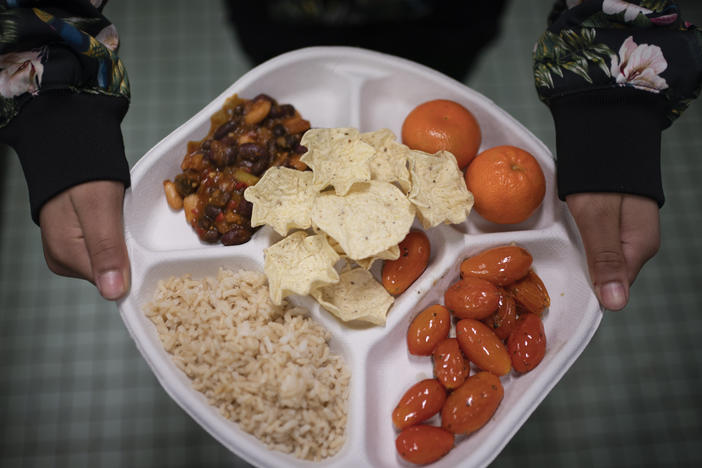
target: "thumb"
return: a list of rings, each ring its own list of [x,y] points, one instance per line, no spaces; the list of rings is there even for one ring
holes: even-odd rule
[[[82,184],[73,188],[71,192],[71,199],[82,229],[92,269],[92,279],[103,297],[109,300],[116,300],[126,295],[129,288],[130,276],[128,255],[123,233],[122,209],[124,194],[124,187],[121,182],[109,181],[95,181]]]
[[[620,227],[622,198],[621,194],[603,193],[580,193],[567,196],[566,201],[580,232],[586,254],[591,279],[595,293],[603,307],[610,310],[619,310],[624,308],[628,302],[629,290],[629,285],[626,260],[622,248]]]

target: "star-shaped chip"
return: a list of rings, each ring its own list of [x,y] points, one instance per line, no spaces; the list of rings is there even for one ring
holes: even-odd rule
[[[284,298],[292,294],[307,295],[314,289],[338,282],[340,277],[334,266],[340,257],[329,244],[324,234],[309,235],[304,231],[296,231],[283,239],[264,250],[264,272],[268,279],[270,297],[273,303],[279,306]]]
[[[408,155],[409,167],[412,183],[412,187],[408,196],[411,202],[416,206],[417,216],[425,229],[433,227],[443,223],[457,224],[465,221],[472,208],[474,201],[473,196],[467,189],[463,175],[458,166],[455,158],[450,152],[440,151],[432,155],[421,151],[411,150]]]
[[[394,299],[381,284],[377,282],[371,273],[361,267],[341,273],[339,282],[335,284],[318,288],[312,291],[311,295],[328,311],[343,321],[361,321],[379,325],[385,325],[388,310],[394,301]]]
[[[334,239],[350,259],[357,260],[374,256],[400,243],[408,233],[415,218],[415,208],[402,191],[393,184],[379,181],[370,182],[356,185],[343,197],[331,192],[322,193],[315,199],[311,216],[313,225]]]
[[[333,186],[337,195],[341,196],[347,193],[356,182],[368,182],[371,178],[370,160],[375,155],[375,148],[361,140],[359,130],[352,128],[324,128],[322,129],[310,129],[303,135],[300,144],[307,148],[307,152],[299,159],[312,169],[314,177],[313,184],[320,192],[329,186]]]
[[[375,154],[370,161],[371,175],[371,179],[389,182],[396,182],[407,194],[411,187],[410,176],[407,167],[407,154],[410,150],[407,146],[396,141],[396,137],[391,130],[385,128],[375,131],[362,133],[360,136],[361,140],[372,146],[375,150]]]
[[[309,171],[300,171],[284,167],[272,167],[266,171],[261,179],[253,186],[246,189],[243,197],[252,204],[251,226],[257,226],[267,224],[284,237],[292,229],[308,229],[311,224],[310,217],[313,201],[319,192],[312,186],[313,174]]]

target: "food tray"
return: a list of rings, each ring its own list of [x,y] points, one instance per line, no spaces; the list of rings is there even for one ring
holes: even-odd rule
[[[488,247],[515,242],[531,251],[535,269],[549,290],[552,305],[543,318],[548,343],[545,358],[536,369],[522,376],[511,374],[501,378],[506,393],[493,418],[482,429],[463,440],[457,438],[457,446],[433,467],[484,466],[491,462],[584,349],[600,322],[602,312],[589,284],[581,243],[568,214],[556,195],[554,165],[549,149],[517,121],[483,95],[431,69],[403,59],[360,49],[344,47],[312,47],[284,54],[252,69],[194,116],[144,155],[132,169],[132,185],[125,197],[126,238],[132,265],[132,285],[130,293],[119,305],[121,316],[141,353],[165,390],[186,412],[225,447],[256,466],[409,466],[396,455],[391,412],[403,393],[418,380],[433,376],[431,358],[409,355],[404,337],[414,315],[433,302],[442,302],[444,289],[457,279],[460,260]],[[479,121],[483,136],[481,150],[503,144],[516,145],[532,153],[542,165],[546,178],[546,198],[537,212],[521,225],[499,226],[486,221],[473,211],[465,223],[453,226],[443,225],[427,231],[433,249],[427,270],[391,307],[385,327],[348,327],[306,297],[295,301],[311,310],[311,315],[331,332],[331,349],[344,355],[351,373],[346,444],[337,455],[321,462],[308,462],[271,450],[219,414],[191,384],[166,353],[150,320],[143,313],[143,305],[151,299],[158,281],[173,275],[215,276],[219,268],[263,270],[262,250],[279,237],[267,226],[257,231],[250,242],[239,246],[205,245],[185,222],[183,213],[168,209],[161,182],[176,175],[188,141],[204,138],[210,126],[210,118],[235,92],[247,99],[264,92],[282,103],[292,103],[314,127],[356,127],[365,132],[387,127],[399,136],[403,119],[416,104],[435,98],[453,99],[470,109]]]

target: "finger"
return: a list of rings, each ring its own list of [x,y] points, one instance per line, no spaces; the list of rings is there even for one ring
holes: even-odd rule
[[[124,187],[122,183],[111,181],[93,181],[73,187],[70,192],[72,202],[83,232],[92,270],[93,280],[100,292],[106,299],[113,300],[119,299],[126,294],[129,287],[130,276],[128,255],[123,233],[122,207],[124,194]]]
[[[656,255],[660,247],[660,222],[659,209],[656,201],[650,198],[631,195],[624,195],[622,202],[621,231],[622,246],[628,269],[628,281],[632,284],[645,263]]]
[[[81,227],[67,192],[63,192],[46,202],[40,211],[39,218],[43,250],[46,263],[50,270],[58,275],[92,280],[92,270]]]
[[[600,302],[606,309],[617,310],[623,309],[628,301],[629,285],[626,260],[622,248],[620,235],[621,195],[605,193],[582,193],[568,196],[566,200],[580,232],[586,253],[589,270],[594,290]]]

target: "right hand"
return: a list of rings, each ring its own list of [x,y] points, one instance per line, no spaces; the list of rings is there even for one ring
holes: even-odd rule
[[[660,227],[658,206],[655,200],[630,194],[612,193],[579,193],[566,196],[566,202],[580,232],[586,253],[590,276],[596,296],[603,307],[610,310],[622,310],[629,301],[629,287],[634,281],[644,264],[656,254],[660,246]]]
[[[121,182],[109,181],[93,181],[71,187],[48,201],[41,209],[39,216],[42,240],[46,262],[51,271],[59,275],[86,279],[96,285],[101,295],[107,300],[117,300],[123,298],[129,290],[130,278],[129,260],[123,233],[122,207],[124,196],[124,186]]]

